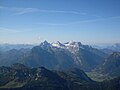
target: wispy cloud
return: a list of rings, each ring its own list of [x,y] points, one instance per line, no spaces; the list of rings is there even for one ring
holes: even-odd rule
[[[53,10],[39,10],[40,12],[53,13],[61,13],[74,14],[78,14],[85,15],[87,13],[82,12],[82,13],[75,11],[65,11]]]
[[[35,8],[16,8],[12,9],[16,12],[14,12],[14,15],[21,15],[25,14],[30,13],[38,12],[39,10]]]
[[[54,26],[58,26],[69,25],[69,23],[38,23],[36,24],[43,25]]]
[[[8,7],[0,6],[0,9],[3,10],[9,11],[13,13],[15,15],[20,15],[28,13],[38,12],[39,10],[36,8],[20,8],[12,7]]]
[[[86,15],[86,13],[85,12],[71,11],[57,10],[44,10],[37,8],[20,8],[12,7],[8,7],[0,6],[0,9],[9,11],[13,11],[14,15],[21,15],[29,13],[36,13],[34,12],[43,13],[59,13],[64,14],[62,13],[67,14],[75,14],[82,15]]]
[[[3,33],[19,33],[23,31],[11,29],[0,27],[0,32]]]
[[[45,25],[56,26],[60,26],[71,25],[84,23],[97,22],[103,20],[108,20],[112,19],[110,20],[115,19],[120,19],[120,16],[116,16],[112,17],[106,17],[106,18],[104,17],[100,17],[96,19],[83,20],[79,21],[70,22],[64,23],[36,23],[40,25]]]
[[[68,23],[71,24],[84,23],[95,22],[105,20],[109,20],[116,19],[120,19],[120,16],[114,16],[112,17],[102,17],[94,19],[86,20],[80,21],[72,22]]]

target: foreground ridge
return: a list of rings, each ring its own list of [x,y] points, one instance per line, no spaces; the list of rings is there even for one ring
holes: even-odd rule
[[[43,67],[33,68],[29,68],[25,66],[22,64],[17,63],[9,67],[0,67],[0,89],[3,90],[119,90],[120,86],[120,82],[119,84],[120,78],[116,78],[108,81],[106,81],[99,83],[91,80],[82,70],[75,68],[70,70],[60,71],[55,71],[49,70]]]

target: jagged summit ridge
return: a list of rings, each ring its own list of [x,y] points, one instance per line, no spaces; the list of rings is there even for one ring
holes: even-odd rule
[[[62,43],[59,41],[57,41],[50,43],[49,42],[45,40],[46,41],[41,42],[40,45],[41,46],[47,46],[51,47],[64,48],[73,47],[73,48],[77,47],[82,46],[81,42],[69,41],[71,42]]]

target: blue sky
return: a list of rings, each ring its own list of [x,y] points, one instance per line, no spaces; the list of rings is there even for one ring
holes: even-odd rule
[[[120,42],[120,0],[0,0],[0,43],[39,43],[42,41],[47,40],[51,42],[56,41],[66,42],[67,41],[74,41],[72,40],[78,41],[89,44],[94,43],[116,43]]]

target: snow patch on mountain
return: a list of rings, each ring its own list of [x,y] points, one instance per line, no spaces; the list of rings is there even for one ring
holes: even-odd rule
[[[59,41],[51,43],[52,46],[55,47],[61,48],[65,48],[65,45],[61,43]]]

